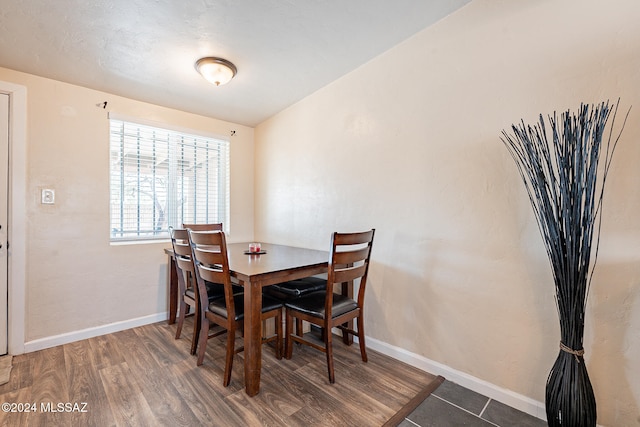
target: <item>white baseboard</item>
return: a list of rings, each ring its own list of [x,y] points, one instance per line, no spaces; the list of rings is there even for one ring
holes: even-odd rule
[[[26,342],[24,345],[24,352],[27,353],[77,341],[103,335],[133,328],[165,320],[168,318],[168,313],[164,312],[142,317],[127,320],[71,332],[67,333]]]
[[[502,388],[493,384],[429,359],[383,342],[366,336],[367,347],[393,358],[401,361],[435,375],[440,375],[450,381],[514,408],[538,418],[546,421],[546,413],[544,403],[535,400],[507,389]]]

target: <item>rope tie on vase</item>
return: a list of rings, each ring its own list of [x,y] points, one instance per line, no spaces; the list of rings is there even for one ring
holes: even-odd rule
[[[571,354],[573,354],[577,362],[580,363],[578,356],[583,356],[584,354],[584,349],[576,350],[572,349],[561,342],[560,343],[560,349],[565,352]]]

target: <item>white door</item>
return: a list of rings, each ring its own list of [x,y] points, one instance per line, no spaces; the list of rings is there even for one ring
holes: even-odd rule
[[[9,96],[5,94],[0,93],[0,355],[7,354],[8,324],[8,261],[7,252],[8,208],[8,177],[9,161],[8,154],[9,132]]]

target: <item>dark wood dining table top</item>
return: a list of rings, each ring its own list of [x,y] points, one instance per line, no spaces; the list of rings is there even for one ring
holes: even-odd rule
[[[240,278],[244,281],[258,281],[264,286],[290,280],[292,276],[302,274],[308,276],[308,268],[316,268],[323,270],[327,269],[329,252],[325,251],[288,246],[265,243],[261,245],[261,250],[267,253],[256,255],[243,253],[249,249],[248,243],[233,243],[227,245],[228,249],[229,263],[232,277]]]

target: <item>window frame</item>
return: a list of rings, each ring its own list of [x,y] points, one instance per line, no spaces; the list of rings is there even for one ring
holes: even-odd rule
[[[229,230],[230,204],[230,139],[221,135],[180,127],[158,122],[108,113],[109,149],[109,238],[111,243],[137,243],[165,241],[169,238],[168,230],[169,226],[180,227],[182,223],[211,222],[222,222],[225,226],[225,230]],[[136,205],[137,213],[130,217],[136,221],[136,228],[119,227],[125,219],[120,215],[118,227],[114,227],[114,202],[120,205],[122,216],[122,207],[125,203],[124,188],[127,174],[124,170],[127,165],[128,160],[123,161],[121,156],[114,162],[114,136],[119,135],[118,147],[120,156],[126,151],[125,132],[113,134],[113,123],[146,130],[153,129],[159,134],[166,135],[166,141],[160,136],[153,135],[145,140],[155,156],[157,147],[167,150],[166,159],[164,190],[166,194],[163,207],[166,217],[159,230],[155,229],[156,216],[155,209],[152,217],[150,230],[141,230],[140,223],[141,219],[140,180],[132,187],[139,197]],[[205,210],[212,204],[216,206],[211,216],[198,217],[199,213],[196,208],[198,197],[202,190],[191,188],[192,200],[186,195],[184,181],[190,179],[196,180],[201,183],[192,186],[204,185],[206,189]],[[152,157],[152,192],[153,204],[161,203],[159,192],[156,188],[156,169],[161,169],[155,162],[157,157]],[[185,174],[184,165],[180,171],[180,164],[185,165],[185,147],[193,152],[193,173]],[[191,200],[193,216],[185,216],[184,206]],[[215,191],[209,188],[209,175],[214,172]],[[133,157],[139,162],[143,157],[138,146],[138,152]],[[203,164],[207,164],[204,175],[197,172]],[[120,195],[114,194],[114,183],[118,184]],[[215,164],[209,168],[209,160],[215,157]],[[200,164],[196,160],[198,155],[204,155]],[[114,164],[120,164],[119,171],[114,170]],[[144,179],[149,178],[147,171]],[[182,202],[178,201],[179,192]],[[215,152],[219,153],[215,156],[210,156]],[[140,178],[140,169],[136,172]]]

